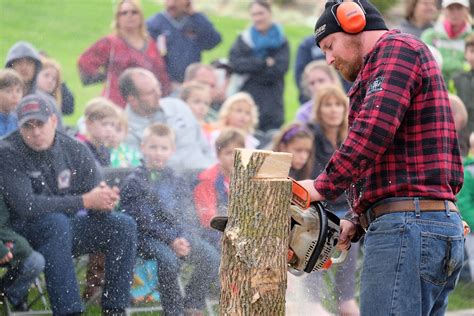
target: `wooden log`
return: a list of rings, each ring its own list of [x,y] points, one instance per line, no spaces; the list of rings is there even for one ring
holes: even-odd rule
[[[229,205],[228,210],[229,220],[223,236],[220,272],[221,291],[220,304],[220,315],[285,315],[285,297],[287,277],[287,253],[289,228],[288,211],[291,195],[291,181],[287,179],[291,163],[292,155],[287,153],[280,153],[267,151],[236,149],[234,156],[234,167],[230,185]]]

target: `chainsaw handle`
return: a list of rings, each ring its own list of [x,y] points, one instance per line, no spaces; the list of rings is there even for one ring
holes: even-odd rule
[[[340,252],[339,256],[335,258],[331,258],[332,263],[335,264],[339,264],[345,261],[346,257],[347,259],[348,250],[344,250]]]
[[[308,209],[310,205],[311,201],[310,200],[310,196],[309,192],[294,179],[290,177],[289,178],[292,182],[292,197],[291,202],[299,206],[303,209]]]

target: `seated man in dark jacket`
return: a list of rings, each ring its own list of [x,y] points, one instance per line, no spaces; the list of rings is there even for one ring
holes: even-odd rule
[[[129,294],[136,251],[136,224],[129,216],[111,212],[118,202],[119,194],[118,189],[109,187],[101,179],[92,155],[84,145],[56,130],[57,118],[48,102],[41,95],[33,94],[22,99],[17,109],[19,130],[0,141],[0,158],[2,162],[0,169],[3,179],[1,186],[10,213],[14,229],[25,237],[35,249],[45,257],[46,263],[45,270],[46,284],[54,315],[78,315],[84,311],[79,293],[72,257],[85,254],[101,252],[106,255],[106,275],[103,295],[101,301],[104,315],[124,315],[129,302]],[[87,215],[78,216],[76,212],[86,209]]]
[[[187,184],[181,179],[175,176],[172,170],[165,165],[174,152],[175,146],[174,133],[167,125],[156,123],[145,129],[141,147],[143,158],[143,166],[139,167],[132,175],[125,180],[121,195],[121,207],[137,221],[139,239],[138,250],[139,255],[145,259],[157,259],[158,274],[162,305],[166,315],[182,315],[184,310],[185,314],[200,315],[205,303],[205,296],[209,292],[210,284],[217,279],[219,256],[215,248],[201,238],[194,209],[191,204],[192,197]],[[194,268],[191,278],[185,289],[186,297],[184,301],[179,289],[178,280],[180,269],[180,258],[189,262]]]

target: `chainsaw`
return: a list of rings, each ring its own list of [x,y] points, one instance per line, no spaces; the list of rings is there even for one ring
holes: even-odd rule
[[[330,258],[336,251],[340,231],[339,226],[339,218],[333,213],[327,210],[325,203],[321,202],[316,202],[310,203],[309,193],[292,178],[292,193],[291,204],[289,209],[290,223],[289,243],[288,252],[288,271],[297,276],[306,273],[328,269],[334,264],[342,263],[346,259],[347,251],[342,251],[337,258]],[[227,216],[216,216],[210,222],[211,227],[220,231],[224,232],[227,222]]]

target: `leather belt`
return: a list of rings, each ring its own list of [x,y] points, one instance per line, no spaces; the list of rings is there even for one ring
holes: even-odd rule
[[[415,212],[417,207],[415,203],[418,203],[420,212],[446,211],[447,208],[452,212],[459,212],[454,202],[448,200],[408,199],[406,200],[402,200],[390,201],[378,203],[373,207],[369,209],[364,213],[359,216],[359,221],[363,229],[367,229],[371,222],[377,218],[383,215],[391,213],[402,212]]]

